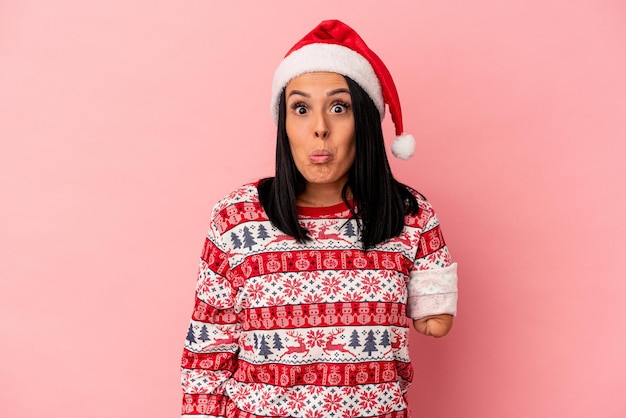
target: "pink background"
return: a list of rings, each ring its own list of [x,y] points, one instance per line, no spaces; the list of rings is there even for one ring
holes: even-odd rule
[[[213,203],[234,186],[273,173],[274,127],[268,111],[271,75],[285,51],[323,18],[340,18],[355,28],[390,67],[402,98],[406,129],[419,139],[419,156],[408,162],[391,161],[397,177],[421,190],[437,208],[450,247],[461,268],[459,315],[451,335],[439,341],[412,334],[416,381],[409,394],[415,417],[600,417],[626,417],[626,336],[626,282],[620,266],[626,246],[626,164],[626,4],[621,0],[513,1],[284,2],[138,1],[3,1],[0,5],[0,255],[0,417],[169,417],[179,415],[179,358],[192,305],[197,263]]]

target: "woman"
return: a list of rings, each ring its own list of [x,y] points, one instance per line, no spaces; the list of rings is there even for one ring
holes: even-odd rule
[[[387,103],[398,133],[402,134],[402,121],[396,89],[386,67],[353,30],[339,21],[324,21],[291,49],[276,71],[273,84],[272,113],[278,125],[276,175],[236,189],[215,206],[201,258],[195,305],[182,360],[183,416],[228,417],[407,417],[408,409],[405,393],[412,378],[408,347],[409,323],[422,334],[438,337],[448,334],[456,311],[456,264],[452,263],[434,212],[423,196],[393,179],[384,148],[381,121]],[[408,159],[414,150],[412,137],[400,134],[392,146],[393,155]]]

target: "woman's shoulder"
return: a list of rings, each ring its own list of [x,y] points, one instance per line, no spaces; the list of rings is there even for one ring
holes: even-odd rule
[[[416,200],[418,210],[421,211],[425,210],[429,211],[432,210],[432,206],[427,200],[425,196],[414,188],[410,186],[403,184],[402,186],[406,189],[409,194]]]
[[[410,194],[414,197],[417,204],[416,210],[409,214],[405,217],[405,221],[406,225],[411,226],[417,226],[422,227],[433,217],[435,212],[430,202],[428,202],[425,196],[414,188],[406,185],[403,185]]]
[[[402,184],[402,185],[409,193],[415,197],[418,202],[421,201],[422,201],[426,202],[427,198],[414,188],[405,184]]]
[[[237,187],[220,199],[219,199],[215,205],[215,209],[219,211],[226,207],[230,206],[237,203],[242,203],[246,202],[251,203],[259,201],[258,194],[258,188],[257,190],[258,181],[246,183]]]
[[[252,220],[262,220],[266,219],[265,213],[260,203],[257,189],[258,181],[244,184],[236,188],[217,201],[212,210],[211,217],[213,223],[217,225],[220,233],[239,224],[245,222]]]

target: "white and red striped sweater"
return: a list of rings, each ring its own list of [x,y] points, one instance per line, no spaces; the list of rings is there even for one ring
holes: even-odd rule
[[[299,218],[313,239],[305,244],[299,244],[272,226],[259,202],[256,184],[247,184],[235,190],[215,206],[201,258],[195,305],[187,335],[182,362],[183,417],[380,417],[397,418],[409,416],[405,394],[412,377],[408,346],[410,319],[441,313],[456,314],[456,264],[452,263],[432,206],[418,197],[419,211],[415,216],[407,216],[402,234],[365,252],[360,249],[355,222],[344,204],[322,208],[298,208]]]

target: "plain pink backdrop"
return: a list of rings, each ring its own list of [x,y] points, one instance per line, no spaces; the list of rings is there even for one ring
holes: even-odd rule
[[[412,333],[415,380],[409,395],[415,416],[431,418],[626,417],[626,336],[625,280],[620,265],[626,246],[626,168],[626,5],[622,0],[514,1],[281,2],[137,1],[4,1],[0,5],[0,416],[13,418],[50,417],[171,417],[180,414],[179,360],[192,303],[198,259],[213,203],[232,187],[273,173],[274,128],[268,108],[272,72],[289,47],[324,18],[340,18],[355,28],[390,67],[401,95],[406,129],[418,138],[419,154],[408,162],[391,161],[397,178],[420,189],[437,208],[450,248],[460,267],[460,311],[451,335],[438,341]],[[386,135],[394,133],[386,120]]]

